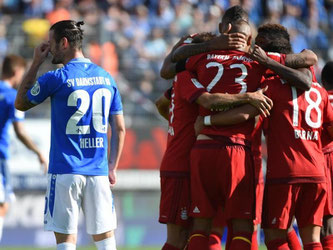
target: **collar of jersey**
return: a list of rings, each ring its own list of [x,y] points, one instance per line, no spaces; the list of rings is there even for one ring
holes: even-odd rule
[[[91,63],[90,59],[86,58],[75,58],[71,60],[70,59],[69,63]]]

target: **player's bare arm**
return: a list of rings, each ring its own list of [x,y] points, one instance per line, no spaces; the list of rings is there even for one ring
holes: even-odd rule
[[[207,42],[202,43],[198,44],[191,44],[177,48],[172,55],[172,62],[177,62],[188,58],[195,55],[212,51],[216,50],[233,49],[237,49],[245,47],[247,41],[245,35],[241,33],[233,33],[227,34],[225,33]]]
[[[268,57],[266,53],[262,48],[257,45],[256,44],[251,54],[251,58],[257,61],[268,68],[272,70],[291,85],[304,90],[309,90],[311,86],[312,82],[312,76],[310,70],[306,69],[297,70],[283,65]]]
[[[50,49],[49,44],[44,42],[35,48],[33,57],[33,61],[29,69],[23,79],[18,90],[15,102],[15,106],[17,110],[25,111],[35,106],[35,105],[31,103],[28,99],[26,95],[28,90],[32,87],[35,82],[38,70],[40,66],[45,60],[48,54]]]
[[[108,166],[109,164],[109,181],[112,188],[116,183],[116,172],[119,162],[123,147],[125,138],[125,134],[126,132],[124,119],[123,115],[117,114],[119,115],[112,115],[112,117],[110,123],[112,132],[111,133],[111,141],[110,143],[111,149],[109,157]]]
[[[174,62],[172,62],[172,56],[174,52],[179,46],[183,44],[185,40],[189,38],[191,36],[187,35],[189,36],[183,36],[173,47],[171,51],[166,57],[163,62],[160,72],[160,76],[165,79],[172,79],[176,74],[176,63]]]
[[[14,130],[17,137],[25,146],[36,154],[43,169],[44,173],[46,173],[48,168],[48,163],[46,159],[32,140],[27,134],[25,129],[23,123],[19,121],[15,121],[17,122],[13,122]]]
[[[264,88],[252,93],[244,93],[251,95],[250,99],[247,104],[234,108],[228,110],[223,112],[220,112],[212,116],[208,116],[205,118],[201,116],[198,117],[195,123],[195,130],[197,136],[205,126],[215,125],[213,126],[224,126],[233,125],[247,121],[249,119],[261,114],[265,117],[268,117],[270,114],[269,109],[270,111],[273,105],[272,100],[263,94],[268,88],[268,85]],[[253,99],[251,102],[251,97]]]
[[[207,109],[211,109],[218,110],[228,109],[231,107],[238,106],[242,104],[250,104],[258,110],[262,114],[265,116],[269,114],[269,110],[272,108],[273,104],[272,100],[263,94],[267,89],[268,88],[262,89],[255,92],[250,92],[239,94],[229,94],[217,93],[211,94],[207,92],[203,93],[202,95],[197,98],[196,102],[203,107]]]
[[[294,54],[287,54],[286,57],[285,61],[285,65],[292,68],[306,68],[315,65],[318,61],[317,55],[312,51],[306,49],[301,52],[302,53]]]
[[[169,110],[170,100],[168,99],[163,95],[162,95],[155,101],[155,105],[160,115],[167,120],[168,120],[169,116]]]
[[[205,117],[199,116],[198,117],[195,123],[195,129],[196,135],[200,134],[200,131],[206,126],[226,126],[238,124],[247,121],[247,120],[256,116],[259,114],[259,110],[253,106],[249,104],[245,104],[245,105],[240,106],[226,111],[220,112],[217,114],[210,116]],[[264,115],[267,116],[269,115],[269,112]]]

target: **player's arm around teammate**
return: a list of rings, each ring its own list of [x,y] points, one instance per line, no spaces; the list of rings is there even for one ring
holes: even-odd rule
[[[214,50],[233,49],[237,49],[243,47],[246,43],[245,36],[241,33],[236,33],[228,34],[224,33],[219,36],[211,39],[211,40],[201,43],[191,43],[196,35],[200,36],[200,34],[196,34],[182,37],[174,46],[171,51],[166,57],[163,62],[160,72],[160,76],[165,79],[172,79],[177,73],[177,62],[185,60],[191,56],[210,51]]]
[[[243,105],[224,111],[218,113],[214,115],[204,116],[206,117],[198,116],[198,117],[195,123],[195,131],[197,136],[205,126],[226,126],[238,124],[246,121],[260,114],[266,117],[270,115],[269,111],[273,106],[272,100],[267,97],[269,101],[268,106],[260,106],[256,107],[252,105],[248,104]],[[265,89],[258,90],[257,92],[262,93],[267,90],[267,86]]]
[[[294,53],[286,55],[285,64],[287,66],[293,68],[306,68],[313,65],[317,64],[318,60],[318,58],[316,54],[312,51],[308,49],[305,49],[299,53],[294,54]]]
[[[243,47],[246,43],[246,36],[240,32],[236,33],[232,33],[228,34],[231,28],[230,22],[227,29],[217,37],[211,40],[201,44],[192,44],[185,47],[180,47],[175,49],[172,54],[171,58],[172,62],[177,62],[198,54],[216,50],[233,49],[239,49]]]
[[[305,90],[309,90],[311,86],[312,82],[312,76],[310,70],[309,70],[305,68],[300,68],[296,70],[290,67],[288,67],[274,60],[267,56],[266,52],[260,47],[256,44],[251,55],[252,58],[273,71],[277,74],[282,78],[297,88]]]

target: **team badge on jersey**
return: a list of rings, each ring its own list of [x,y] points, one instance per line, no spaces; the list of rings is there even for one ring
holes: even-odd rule
[[[31,95],[36,96],[40,93],[40,85],[38,81],[36,81],[36,82],[30,91]]]
[[[181,219],[183,220],[187,220],[188,218],[187,210],[186,207],[182,207],[184,208],[181,208]]]

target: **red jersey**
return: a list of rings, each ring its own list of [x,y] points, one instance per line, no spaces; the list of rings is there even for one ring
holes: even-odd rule
[[[327,92],[317,83],[313,83],[311,89],[307,91],[303,91],[282,82],[279,77],[273,77],[265,82],[269,87],[265,94],[273,100],[274,105],[269,118],[265,120],[264,126],[265,130],[268,154],[266,179],[267,183],[280,183],[325,182],[325,171],[324,173],[325,160],[321,148],[321,141],[320,139],[323,123],[331,123],[333,120],[333,111],[331,105],[329,104]]]
[[[215,51],[194,56],[189,59],[186,65],[186,69],[194,73],[198,81],[205,87],[208,92],[215,93],[227,93],[232,94],[250,92],[256,91],[260,87],[261,83],[262,77],[266,71],[266,68],[250,58],[248,54],[244,52],[235,50],[224,50],[220,51]],[[220,127],[214,126],[205,127],[201,133],[208,135],[218,135],[251,140],[251,134],[254,128],[254,118],[247,121],[236,125]],[[201,116],[210,115],[217,113],[200,107],[199,112]],[[271,56],[276,60],[281,61],[280,57],[275,56],[277,53]]]
[[[325,129],[323,130],[322,139],[323,151],[324,153],[328,153],[333,152],[333,142],[330,135],[328,133]],[[328,97],[331,105],[333,106],[333,90],[329,90],[331,91],[328,91]]]
[[[177,74],[173,83],[173,88],[171,94],[171,101],[169,111],[169,123],[167,144],[167,148],[162,161],[160,169],[163,172],[171,171],[184,172],[190,172],[190,167],[189,162],[191,149],[196,139],[194,128],[194,123],[198,115],[198,105],[192,103],[204,92],[206,92],[204,88],[199,86],[195,86],[192,81],[192,78],[189,72],[185,71]]]

